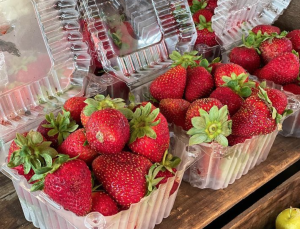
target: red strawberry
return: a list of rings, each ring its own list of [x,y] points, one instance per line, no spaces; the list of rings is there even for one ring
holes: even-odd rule
[[[126,117],[119,111],[114,109],[105,109],[98,111],[94,112],[90,117],[88,122],[86,125],[86,137],[92,149],[100,153],[105,154],[115,154],[121,152],[125,145],[129,139],[130,135],[130,129],[129,124]]]
[[[273,33],[275,33],[280,34],[281,32],[280,28],[276,27],[277,26],[267,25],[257,25],[259,26],[255,26],[252,30],[252,33],[253,31],[256,35],[258,32],[259,31],[261,31],[262,34],[265,34],[266,33],[270,35]]]
[[[244,137],[231,135],[227,137],[229,144],[229,146],[233,146],[240,143],[244,143],[246,140],[252,138],[250,137]]]
[[[170,140],[168,125],[166,119],[159,111],[159,109],[154,107],[150,102],[145,105],[143,104],[136,109],[133,118],[130,122],[130,132],[131,134],[129,144],[129,148],[135,153],[145,156],[153,162],[160,162],[162,159],[165,151],[168,149]]]
[[[212,76],[209,71],[211,70],[208,68],[209,64],[208,61],[205,59],[201,61],[200,66],[190,67],[187,70],[187,80],[185,92],[185,99],[190,102],[192,102],[200,98],[206,97],[210,94],[214,87],[214,81]]]
[[[209,10],[205,9],[201,9],[199,10],[193,14],[193,20],[195,24],[201,23],[200,22],[200,18],[199,18],[201,14],[206,20],[206,22],[210,22],[213,15],[213,13]]]
[[[188,101],[181,99],[162,99],[159,105],[160,111],[165,117],[169,123],[173,123],[178,126],[181,126],[183,129],[184,127],[184,122],[186,113],[188,108],[190,104]]]
[[[92,165],[94,173],[98,181],[102,183],[103,187],[107,192],[123,209],[128,209],[131,204],[139,202],[147,193],[146,176],[152,164],[149,160],[142,156],[133,154],[129,152],[120,152],[122,153],[111,155],[101,155],[95,159]]]
[[[230,52],[229,59],[230,57],[230,62],[237,64],[241,66],[245,69],[251,74],[257,69],[260,67],[261,63],[260,57],[256,50],[254,48],[242,47],[236,47]]]
[[[216,87],[219,87],[225,84],[224,80],[223,79],[224,76],[231,77],[233,73],[237,75],[238,76],[242,74],[246,74],[245,68],[244,70],[240,65],[234,64],[228,63],[230,64],[223,64],[222,66],[218,67],[216,71],[214,76],[215,78],[215,83]],[[247,80],[246,81],[247,83]]]
[[[84,216],[90,212],[92,205],[92,190],[91,173],[86,163],[78,159],[74,160],[70,160],[68,156],[64,155],[55,160],[51,170],[43,174],[36,174],[32,179],[37,178],[41,180],[37,182],[32,186],[31,191],[41,190],[43,187],[45,193],[58,204],[62,205],[64,209],[69,210],[79,216]]]
[[[160,101],[160,100],[169,98],[174,99],[180,99],[183,97],[184,91],[186,84],[186,69],[180,65],[174,67],[169,70],[164,74],[160,76],[153,81],[150,86],[150,92],[151,94],[155,99]]]
[[[199,18],[200,22],[196,24],[197,34],[197,39],[195,43],[195,45],[205,44],[206,45],[212,47],[218,45],[217,41],[216,40],[215,32],[212,30],[211,25],[211,21],[207,21],[205,17],[202,15],[200,15]]]
[[[240,108],[242,105],[244,101],[241,97],[230,88],[228,87],[218,87],[215,91],[214,90],[210,96],[210,98],[213,98],[219,100],[223,105],[227,105],[228,107],[229,112],[231,116],[235,114]]]
[[[292,43],[293,47],[294,50],[299,53],[300,51],[300,30],[294,30],[289,33],[288,34],[286,37],[289,38]]]
[[[54,149],[49,147],[52,142],[47,142],[45,138],[38,132],[30,131],[31,132],[26,132],[22,134],[17,133],[15,138],[12,142],[9,149],[8,156],[8,167],[12,168],[17,171],[19,175],[21,175],[25,177],[28,182],[34,174],[34,169],[38,169],[37,165],[48,166],[52,163],[51,158],[53,158],[58,154]],[[34,160],[34,163],[30,162]],[[27,153],[30,152],[30,154]]]
[[[59,153],[68,155],[72,158],[77,156],[79,155],[78,159],[85,161],[90,166],[92,162],[99,154],[91,148],[91,146],[87,143],[86,134],[85,136],[85,131],[83,128],[77,130],[69,135],[63,143],[59,146],[58,151]]]
[[[163,171],[159,171],[156,177],[157,178],[164,178],[156,185],[157,189],[161,184],[163,184],[167,182],[169,178],[173,177],[174,175],[177,171],[177,169],[173,168],[172,171],[174,172],[171,172],[167,170]],[[171,189],[169,196],[171,196],[178,188],[179,187],[179,183],[175,181]]]
[[[281,38],[271,38],[261,43],[261,44],[259,48],[261,52],[261,55],[263,59],[266,64],[276,57],[284,53],[291,53],[293,49],[292,42],[287,38],[283,37]]]
[[[218,1],[219,0],[208,0],[206,9],[210,10],[213,14],[215,10],[215,8],[217,8],[218,4],[217,5]]]
[[[284,90],[292,93],[296,95],[300,95],[300,86],[297,84],[286,84],[288,85],[284,85],[283,88]]]
[[[272,105],[276,110],[278,114],[282,115],[286,109],[288,102],[287,97],[283,92],[276,89],[267,88],[265,89],[269,98],[272,103]]]
[[[119,211],[116,202],[107,194],[103,192],[93,192],[92,195],[92,207],[91,211],[94,212],[98,212],[105,216],[109,216],[117,214]]]
[[[75,120],[77,124],[81,124],[80,117],[81,112],[86,105],[87,104],[83,102],[87,99],[83,97],[73,97],[69,99],[64,103],[64,109],[67,111],[69,111],[71,116],[73,120]]]
[[[252,73],[254,76],[259,76],[260,74],[261,68],[257,69]]]
[[[212,76],[214,77],[216,71],[219,67],[223,65],[223,63],[217,62],[218,63],[214,63],[210,64],[209,68],[210,66],[212,68],[211,73]]]
[[[70,118],[70,112],[65,112],[57,114],[57,117],[54,117],[53,113],[46,115],[46,119],[41,122],[37,129],[37,131],[41,133],[47,140],[52,142],[52,147],[57,148],[69,134],[75,131],[78,127],[78,126],[74,120],[73,122]]]
[[[188,130],[192,128],[193,127],[192,122],[192,118],[200,116],[199,110],[202,109],[206,111],[208,111],[214,106],[218,106],[216,107],[221,108],[223,105],[219,100],[211,98],[203,98],[205,99],[200,99],[193,102],[190,106],[187,112],[185,120],[185,130]]]
[[[282,85],[292,83],[296,81],[299,73],[299,57],[292,53],[285,53],[278,56],[272,60],[264,67],[263,67],[259,73],[258,77],[263,79],[270,80],[276,83],[276,84],[280,84]]]

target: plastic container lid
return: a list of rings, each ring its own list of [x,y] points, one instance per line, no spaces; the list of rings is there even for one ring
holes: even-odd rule
[[[212,27],[216,34],[217,35],[219,44],[223,46],[227,50],[235,46],[240,44],[242,41],[242,34],[246,33],[254,27],[261,24],[272,24],[283,12],[287,8],[291,1],[292,0],[218,0],[218,6],[215,10],[215,14],[212,19]]]
[[[102,63],[105,71],[124,81],[130,85],[156,75],[170,65],[169,55],[174,49],[183,52],[192,50],[194,44],[196,39],[196,32],[187,1],[181,0],[167,0],[163,1],[159,0],[148,1],[144,0],[129,0],[125,1],[117,0],[80,0],[83,14],[88,25],[88,28],[92,35],[94,44],[98,52],[98,58]]]
[[[0,135],[4,140],[6,136],[11,135],[18,129],[33,122],[42,114],[55,110],[59,106],[61,106],[66,99],[81,93],[83,85],[83,79],[88,74],[90,63],[90,58],[87,45],[83,42],[78,21],[80,15],[76,8],[77,0],[65,0],[61,1],[55,0],[1,0],[0,5],[1,10],[0,15],[0,131]]]

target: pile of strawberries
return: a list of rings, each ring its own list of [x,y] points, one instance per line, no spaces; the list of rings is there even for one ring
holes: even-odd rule
[[[190,145],[206,142],[217,142],[223,146],[234,145],[240,143],[257,135],[262,135],[270,133],[274,131],[283,115],[290,113],[286,108],[288,103],[286,95],[277,89],[265,88],[265,83],[259,84],[248,79],[249,75],[244,68],[236,64],[231,63],[227,64],[218,63],[217,60],[210,64],[200,56],[196,56],[197,51],[181,55],[175,51],[169,57],[175,62],[169,71],[155,79],[150,86],[150,92],[155,102],[159,103],[159,107],[163,115],[167,118],[168,122],[182,127],[190,136]]]
[[[131,103],[128,107],[123,99],[106,97],[102,95],[98,95],[93,98],[74,97],[66,101],[62,111],[56,116],[51,113],[41,122],[36,131],[32,130],[24,133],[17,133],[16,137],[10,146],[8,158],[8,165],[26,178],[28,182],[32,184],[31,191],[43,190],[47,194],[56,202],[79,216],[83,216],[92,211],[96,211],[106,216],[114,215],[120,211],[128,209],[131,204],[137,203],[144,197],[148,195],[162,184],[167,182],[168,178],[174,176],[181,160],[168,153],[170,138],[167,121],[158,108],[147,102],[140,104]],[[178,188],[179,183],[175,181],[168,195],[172,195]],[[133,101],[132,94],[129,99]]]
[[[195,45],[202,44],[204,44],[211,47],[218,45],[216,38],[215,32],[212,30],[211,26],[212,22],[211,21],[212,17],[214,14],[215,9],[217,6],[217,0],[189,0],[190,9],[193,16],[193,20],[196,26],[197,34],[197,39],[195,43]]]
[[[288,33],[284,31],[282,33],[279,27],[268,25],[260,25],[255,27],[249,32],[249,36],[247,38],[243,37],[243,45],[235,48],[229,53],[230,62],[241,65],[243,67],[251,74],[255,75],[259,78],[275,82],[277,84],[283,85],[284,90],[292,92],[295,94],[300,94],[300,89],[298,75],[299,77],[299,70],[300,34],[300,30],[295,30]]]

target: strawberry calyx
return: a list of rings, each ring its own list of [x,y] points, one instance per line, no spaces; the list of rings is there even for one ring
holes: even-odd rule
[[[218,57],[214,59],[213,60],[211,63],[211,64],[220,63],[221,61],[220,57]]]
[[[133,110],[134,110],[135,107],[141,103],[137,103],[134,95],[132,92],[129,92],[129,99],[128,97],[129,101],[128,109]]]
[[[202,59],[199,64],[198,66],[204,67],[210,74],[212,70],[212,66],[211,68],[210,64],[207,59]]]
[[[204,143],[216,142],[223,146],[228,146],[228,141],[226,137],[232,133],[232,120],[228,120],[229,111],[227,105],[219,110],[217,106],[212,107],[208,113],[204,109],[199,109],[200,116],[192,118],[192,123],[193,127],[186,133],[191,136],[189,140],[189,145],[194,145]]]
[[[163,165],[163,167],[161,171],[163,171],[167,170],[173,174],[174,174],[174,171],[172,169],[177,167],[181,162],[181,159],[179,157],[175,157],[171,154],[167,152],[169,151],[167,149],[165,153],[164,152],[163,160],[158,164]]]
[[[192,5],[190,7],[191,13],[193,14],[202,9],[205,9],[206,8],[208,4],[206,0],[193,0],[192,3]]]
[[[170,55],[171,60],[173,60],[173,64],[170,66],[173,67],[180,65],[185,68],[189,67],[190,66],[196,66],[197,64],[196,60],[201,60],[202,58],[202,56],[197,56],[198,52],[198,51],[185,52],[182,56],[179,52],[175,51],[173,51]]]
[[[57,117],[55,117],[53,113],[47,114],[45,117],[48,124],[45,124],[41,126],[50,129],[47,134],[51,137],[56,136],[54,135],[58,134],[58,143],[59,145],[73,132],[79,127],[74,120],[71,119],[71,117],[70,112],[68,112],[63,109],[63,113],[58,113]]]
[[[31,169],[35,171],[45,166],[52,166],[52,159],[56,157],[58,153],[54,148],[50,147],[52,141],[45,141],[41,133],[31,130],[26,136],[26,137],[21,134],[17,133],[14,141],[20,149],[14,151],[11,155],[10,160],[7,164],[9,168],[13,168],[23,164],[24,170],[24,174],[28,174]]]
[[[126,104],[124,100],[120,98],[111,99],[109,95],[106,97],[103,95],[97,95],[93,98],[89,98],[84,101],[84,102],[88,105],[84,107],[83,111],[84,115],[89,116],[90,116],[96,111],[105,109],[109,108],[119,110],[127,119],[131,119],[133,115],[133,113],[130,109],[126,108]]]
[[[152,105],[151,103],[147,103],[144,107],[142,106],[137,108],[134,113],[132,119],[129,124],[130,124],[130,131],[131,135],[130,137],[129,144],[133,143],[137,138],[141,138],[146,136],[150,138],[155,139],[157,138],[156,132],[152,129],[153,126],[157,126],[160,122],[160,119],[156,121],[155,120],[159,114],[160,111],[158,107],[152,111],[151,110]]]
[[[160,172],[163,167],[163,165],[158,165],[160,164],[156,163],[151,166],[147,175],[146,174],[147,188],[147,192],[146,196],[149,196],[153,191],[157,189],[156,186],[160,181],[164,179],[164,177],[155,178],[159,172]]]
[[[246,38],[244,33],[243,35],[242,38],[243,43],[240,47],[254,48],[257,52],[259,54],[261,54],[261,50],[260,52],[259,47],[264,40],[268,39],[270,35],[266,33],[264,34],[263,35],[261,30],[257,32],[257,34],[251,31],[249,31],[249,34]]]
[[[45,187],[44,186],[45,177],[49,174],[53,173],[59,169],[61,165],[67,162],[78,158],[79,155],[73,158],[70,158],[69,155],[61,154],[57,154],[57,156],[51,166],[43,167],[39,168],[34,171],[35,173],[31,178],[29,181],[29,183],[36,181],[32,186],[30,191],[32,192],[36,191],[41,190]]]
[[[237,76],[234,72],[233,74],[232,72],[231,77],[225,76],[222,77],[222,79],[225,83],[221,86],[229,87],[239,95],[244,98],[248,97],[250,96],[252,92],[251,88],[255,87],[255,82],[251,81],[246,82],[248,79],[248,74],[243,73]]]
[[[205,17],[202,15],[200,15],[199,18],[199,22],[200,23],[196,24],[196,28],[199,30],[207,29],[209,32],[213,32],[212,27],[211,28],[212,22],[210,21],[211,22],[207,22]]]

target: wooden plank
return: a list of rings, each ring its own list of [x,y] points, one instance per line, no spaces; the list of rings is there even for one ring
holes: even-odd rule
[[[289,6],[285,11],[274,24],[284,30],[290,31],[296,29],[300,29],[300,23],[299,25],[300,17],[300,13],[299,15],[300,8],[300,4],[299,0],[292,0]]]
[[[270,180],[300,159],[299,149],[300,145],[299,139],[289,138],[278,136],[272,148],[269,156],[267,160],[252,170],[246,175],[227,188],[223,190],[214,191],[209,189],[201,190],[197,188],[192,188],[188,183],[183,183],[181,187],[173,209],[170,216],[164,220],[160,225],[156,226],[156,229],[169,229],[170,225],[174,225],[173,228],[180,229],[198,229],[203,228],[245,198],[255,191]]]
[[[300,192],[300,172],[299,172],[293,176],[278,187],[270,193],[257,202],[252,206],[233,220],[230,223],[223,227],[223,229],[237,229],[241,228],[254,229],[259,228],[270,229],[274,228],[276,218],[279,213],[285,209],[289,208],[291,206],[300,207],[300,200],[299,196]]]

